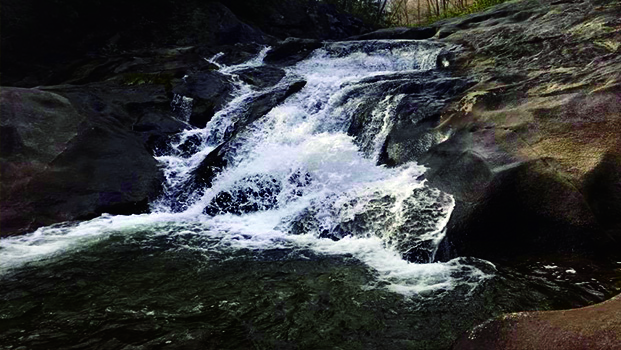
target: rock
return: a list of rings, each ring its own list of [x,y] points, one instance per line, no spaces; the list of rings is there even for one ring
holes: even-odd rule
[[[493,261],[510,261],[528,256],[548,256],[558,254],[590,254],[594,256],[597,252],[606,251],[611,241],[603,235],[596,219],[580,191],[550,165],[551,160],[545,159],[520,163],[504,169],[495,169],[492,179],[487,187],[484,185],[490,177],[479,159],[472,160],[469,167],[478,167],[483,181],[483,186],[473,180],[450,185],[460,187],[455,193],[465,192],[466,196],[460,198],[447,226],[447,234],[445,238],[452,252],[451,256],[474,256]],[[457,165],[447,165],[457,171],[462,168]],[[450,177],[443,179],[444,183],[449,181]],[[454,173],[448,171],[444,174],[451,174],[455,177]],[[474,183],[473,189],[466,187]],[[466,199],[475,199],[468,203]]]
[[[440,121],[441,112],[453,97],[468,87],[471,83],[466,79],[448,77],[439,72],[427,71],[412,73],[407,75],[399,74],[390,77],[382,76],[378,78],[372,78],[361,81],[358,87],[351,90],[345,98],[357,98],[359,102],[347,112],[351,114],[352,121],[347,131],[348,135],[354,136],[356,142],[362,151],[371,157],[377,151],[379,163],[391,166],[400,165],[412,160],[416,160],[432,146],[438,143],[445,135],[435,130]],[[385,140],[380,140],[382,147],[381,151],[376,149],[377,136],[384,127],[384,111],[388,108],[394,108],[395,116],[390,122],[390,127]],[[372,91],[388,92],[391,96],[401,96],[392,100],[382,100],[383,95]]]
[[[429,39],[436,35],[437,28],[433,27],[416,27],[412,28],[404,27],[394,27],[392,28],[387,28],[381,29],[368,33],[347,38],[347,40],[375,40],[398,39],[415,39],[413,40]]]
[[[191,98],[191,107],[187,121],[192,125],[199,128],[204,128],[216,111],[220,110],[231,98],[231,93],[233,90],[233,86],[226,76],[216,71],[207,71],[186,76],[180,84],[174,87],[172,91],[176,94],[185,97]]]
[[[255,67],[246,69],[236,73],[242,81],[255,86],[260,89],[262,89],[276,85],[285,75],[285,71],[280,68],[275,67],[271,66],[263,66],[259,67]]]
[[[209,153],[205,159],[201,163],[192,173],[193,182],[200,187],[204,188],[206,187],[210,187],[214,177],[228,165],[231,160],[227,158],[229,151],[227,143],[223,143]]]
[[[295,80],[281,83],[268,90],[261,91],[254,95],[248,97],[249,101],[245,108],[232,118],[228,125],[222,127],[224,129],[213,130],[218,136],[214,137],[215,142],[224,142],[229,140],[242,131],[249,125],[258,119],[264,116],[272,109],[286,100],[290,96],[300,91],[306,85],[306,81],[300,80]]]
[[[2,157],[3,180],[2,185],[2,235],[21,233],[62,221],[91,218],[102,213],[121,214],[143,213],[149,210],[148,203],[159,194],[162,174],[147,147],[149,139],[180,131],[185,125],[174,120],[169,111],[169,101],[162,86],[148,84],[138,87],[120,86],[114,83],[84,86],[62,86],[34,89],[3,88],[1,93],[3,150]]]
[[[320,40],[312,39],[288,38],[287,38],[287,39],[271,50],[268,53],[264,61],[269,64],[284,66],[292,65],[308,57],[315,49],[319,48],[323,45]]]
[[[138,0],[130,3],[114,0],[104,2],[84,3],[73,1],[63,1],[61,5],[40,0],[9,1],[2,13],[2,32],[13,33],[2,41],[2,51],[11,53],[2,57],[3,69],[3,85],[18,85],[27,87],[53,84],[52,78],[72,62],[87,56],[104,58],[148,49],[204,45],[214,46],[241,43],[255,43],[264,44],[277,41],[258,29],[242,22],[226,7],[219,2],[188,0],[177,1],[165,0],[146,1]]]
[[[621,244],[621,154],[618,152],[610,152],[605,154],[600,163],[590,172],[586,176],[583,184],[585,196],[590,206],[600,223],[612,238],[617,242],[617,246]]]
[[[577,309],[555,311],[511,313],[488,321],[476,327],[460,338],[453,346],[453,350],[487,349],[491,350],[500,349],[506,350],[519,349],[557,349],[561,350],[580,349],[619,349],[621,342],[621,295],[599,304]]]
[[[223,142],[210,153],[192,173],[191,179],[187,186],[180,191],[178,202],[184,202],[190,194],[195,191],[199,191],[210,186],[213,179],[222,169],[228,165],[230,159],[234,156],[235,140],[237,136],[243,134],[246,127],[255,121],[261,118],[273,108],[284,101],[286,98],[295,93],[305,86],[306,81],[296,81],[276,86],[271,90],[263,93],[256,97],[252,97],[253,103],[231,123],[223,133]]]
[[[445,43],[462,45],[464,51],[452,53],[448,59],[450,73],[470,76],[480,81],[445,109],[435,129],[449,138],[418,158],[431,169],[426,175],[432,184],[454,195],[457,203],[449,224],[445,242],[453,252],[443,259],[465,254],[498,261],[519,260],[521,256],[555,254],[560,251],[570,254],[589,254],[603,258],[615,256],[619,241],[615,232],[617,225],[610,218],[615,207],[617,182],[614,157],[606,154],[617,154],[621,132],[619,94],[621,60],[604,43],[619,35],[614,5],[597,6],[587,2],[540,4],[531,2],[504,3],[481,13],[436,23]],[[589,31],[596,23],[603,26]]]

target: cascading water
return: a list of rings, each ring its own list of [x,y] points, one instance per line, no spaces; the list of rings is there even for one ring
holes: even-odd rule
[[[436,96],[454,95],[451,78],[436,71],[436,61],[442,46],[430,41],[387,41],[328,43],[294,66],[287,67],[284,77],[275,85],[259,88],[246,84],[241,77],[246,69],[268,69],[263,64],[269,49],[241,65],[221,65],[221,53],[208,60],[233,84],[229,102],[201,129],[189,129],[173,137],[168,146],[157,152],[166,180],[162,197],[153,203],[151,214],[124,216],[103,215],[92,220],[51,225],[29,234],[0,240],[0,349],[446,349],[468,328],[502,313],[551,306],[561,293],[582,301],[586,293],[601,299],[597,280],[574,283],[576,269],[563,276],[558,265],[544,265],[541,269],[555,272],[546,280],[540,270],[526,275],[473,258],[460,258],[444,263],[431,263],[454,205],[453,197],[429,187],[423,179],[424,168],[412,162],[396,167],[378,166],[385,158],[395,129],[421,122],[435,114]],[[189,122],[196,101],[189,96],[175,95],[171,110],[181,121]],[[443,135],[423,134],[419,143],[391,145],[403,151],[441,141]]]
[[[392,169],[376,165],[379,154],[391,125],[394,111],[405,95],[385,93],[385,83],[399,76],[435,69],[441,46],[425,41],[330,42],[294,66],[286,68],[286,76],[276,86],[260,91],[241,81],[235,73],[250,67],[260,67],[268,49],[246,63],[229,67],[217,63],[220,55],[209,60],[219,67],[220,72],[229,76],[235,88],[231,101],[213,117],[204,129],[189,129],[176,136],[167,152],[157,158],[162,164],[166,179],[165,194],[153,204],[153,214],[124,217],[105,216],[86,222],[42,228],[31,234],[2,240],[0,254],[4,271],[19,264],[81,247],[117,231],[143,230],[153,225],[154,235],[168,234],[172,243],[184,232],[216,244],[208,249],[271,249],[277,247],[310,249],[321,254],[351,254],[377,271],[378,275],[391,289],[407,294],[431,290],[449,290],[460,284],[476,285],[477,281],[488,276],[478,269],[455,260],[448,263],[431,263],[454,204],[452,197],[428,186],[420,178],[426,169],[412,162]],[[307,83],[301,90],[253,122],[239,127],[244,112],[257,96],[280,89],[301,78]],[[224,142],[226,146],[227,166],[215,176],[208,188],[192,187],[194,171],[210,152]],[[370,107],[372,119],[357,138],[347,134],[353,116],[375,99],[380,102]],[[191,109],[191,99],[176,95],[172,108]],[[183,203],[173,193],[183,193]],[[195,249],[207,249],[203,243]],[[188,246],[184,240],[178,246]]]

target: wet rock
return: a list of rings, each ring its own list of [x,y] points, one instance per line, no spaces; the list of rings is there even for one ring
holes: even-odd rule
[[[319,48],[323,45],[320,40],[312,39],[288,38],[270,51],[269,51],[264,61],[269,64],[271,64],[283,66],[292,65],[308,57],[315,49]]]
[[[267,91],[251,97],[252,101],[239,115],[238,114],[224,130],[215,130],[219,133],[222,132],[222,141],[201,163],[197,168],[192,171],[191,178],[184,188],[177,193],[178,198],[175,202],[185,203],[192,193],[197,191],[201,191],[205,188],[210,186],[214,177],[225,168],[234,155],[234,151],[237,137],[242,137],[246,127],[267,114],[272,109],[282,102],[288,97],[302,89],[307,83],[302,80],[290,82],[281,84]]]
[[[448,244],[449,256],[474,256],[494,261],[511,261],[534,256],[546,256],[558,254],[572,254],[590,256],[597,256],[598,252],[607,251],[611,240],[603,234],[597,221],[585,199],[577,188],[554,168],[554,163],[549,159],[545,159],[516,164],[507,168],[495,169],[491,180],[485,166],[479,158],[461,163],[478,170],[480,182],[475,179],[445,185],[451,179],[460,176],[448,171],[442,175],[435,172],[434,176],[453,175],[444,178],[439,186],[456,189],[454,193],[461,194],[447,226],[447,233],[444,244]],[[456,165],[446,165],[454,171],[463,169],[457,162]],[[437,177],[430,182],[435,185]],[[450,257],[438,257],[442,260]]]
[[[174,87],[172,92],[180,96],[193,99],[188,102],[190,106],[188,121],[191,125],[200,128],[204,128],[216,111],[220,109],[230,100],[233,87],[231,83],[226,76],[216,71],[209,71],[186,76],[180,84]]]
[[[396,197],[386,196],[374,198],[365,203],[358,203],[354,202],[346,204],[341,210],[360,205],[351,219],[344,220],[334,227],[321,230],[320,237],[339,240],[347,236],[359,236],[364,237],[371,232],[378,236],[386,245],[399,252],[404,259],[417,263],[430,263],[434,258],[436,245],[442,237],[440,232],[442,228],[439,223],[448,215],[448,211],[452,204],[451,197],[435,189],[427,187],[413,189],[411,196],[398,203]],[[302,219],[299,224],[312,224],[312,221]]]
[[[544,6],[533,2],[505,3],[478,14],[438,22],[439,32],[437,36],[447,43],[461,45],[465,49],[448,58],[451,73],[469,75],[480,81],[446,108],[436,129],[448,136],[448,140],[432,148],[419,159],[431,168],[427,175],[432,184],[455,195],[457,204],[448,228],[447,241],[458,236],[459,243],[451,244],[454,254],[481,254],[490,259],[509,260],[528,255],[556,254],[557,248],[567,254],[589,254],[612,258],[619,239],[613,239],[616,225],[610,221],[610,203],[615,201],[616,176],[611,155],[617,153],[620,132],[619,115],[619,88],[621,63],[614,47],[607,48],[604,43],[619,35],[612,23],[617,23],[618,6],[605,1],[600,5],[580,1],[551,3]],[[493,252],[488,240],[508,249],[504,257]],[[506,245],[497,238],[500,228],[509,233]],[[506,223],[515,221],[507,212],[522,216],[515,225]],[[468,247],[470,237],[479,243]],[[492,206],[504,207],[505,214]]]
[[[437,72],[420,72],[404,75],[396,75],[389,77],[373,78],[364,80],[345,97],[360,99],[363,95],[365,99],[348,111],[353,118],[348,130],[348,134],[356,137],[355,141],[368,156],[377,153],[379,163],[391,166],[400,165],[412,160],[416,160],[430,148],[441,141],[445,134],[435,129],[440,122],[441,113],[455,95],[473,84],[466,79],[449,77]],[[384,117],[387,109],[395,115],[387,122]],[[374,93],[370,91],[388,92],[390,99],[384,99],[382,94]],[[386,133],[383,140],[377,139],[384,129]],[[381,144],[381,149],[376,148],[378,140]]]
[[[229,140],[242,131],[250,124],[266,115],[272,109],[286,100],[290,96],[300,91],[306,85],[306,81],[302,80],[284,82],[276,86],[271,89],[260,92],[253,96],[248,97],[250,100],[243,111],[234,116],[229,124],[222,130],[214,131],[223,134],[221,142]]]
[[[69,63],[88,55],[104,58],[138,50],[199,45],[230,45],[238,43],[267,43],[274,40],[258,29],[240,21],[228,8],[218,2],[204,2],[191,0],[177,1],[166,0],[148,1],[139,0],[130,3],[114,0],[106,2],[86,3],[67,1],[60,5],[38,0],[29,0],[18,3],[13,0],[2,13],[2,30],[14,34],[2,41],[2,50],[12,54],[3,56],[3,85],[32,86],[50,84],[49,79]]]
[[[374,40],[397,39],[415,39],[413,40],[430,39],[437,33],[437,28],[433,27],[416,27],[412,28],[404,27],[395,27],[393,28],[385,28],[368,33],[347,38],[347,40]]]
[[[617,152],[610,152],[605,154],[600,163],[590,172],[585,176],[584,185],[583,183],[585,196],[590,206],[597,218],[599,222],[610,236],[617,242],[617,245],[621,244],[621,155]]]
[[[236,73],[242,81],[255,86],[260,89],[271,87],[277,84],[285,75],[285,71],[279,68],[271,66],[262,66],[260,67],[256,67],[243,70]]]

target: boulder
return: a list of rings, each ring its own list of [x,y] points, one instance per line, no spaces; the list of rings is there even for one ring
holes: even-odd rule
[[[245,69],[236,73],[240,78],[243,81],[260,89],[271,87],[277,84],[285,76],[286,72],[282,69],[277,67],[269,66],[264,66]]]
[[[350,108],[351,122],[346,133],[355,137],[355,141],[362,151],[369,156],[375,156],[374,152],[379,152],[378,157],[379,163],[393,166],[416,160],[432,146],[440,142],[444,135],[434,128],[439,125],[441,113],[454,96],[472,84],[468,79],[449,77],[440,72],[427,71],[406,74],[384,75],[363,80],[347,93],[344,99],[356,99],[356,105]],[[394,110],[394,117],[389,122],[390,127],[384,139],[380,140],[382,146],[380,151],[376,149],[377,136],[385,128],[384,111],[387,107]],[[384,93],[393,96],[390,100],[383,99]]]
[[[300,91],[306,85],[306,81],[302,80],[294,80],[279,84],[268,90],[264,90],[254,95],[248,97],[249,102],[241,113],[234,116],[229,124],[222,130],[212,130],[222,136],[214,139],[218,142],[223,142],[231,139],[237,134],[245,129],[249,125],[258,119],[264,116],[275,107],[283,102],[290,96]]]
[[[229,9],[219,2],[190,0],[175,1],[169,0],[137,0],[130,3],[117,0],[101,2],[85,2],[70,0],[52,3],[44,0],[31,0],[15,1],[9,0],[2,11],[2,32],[9,33],[2,41],[2,52],[9,53],[2,56],[3,85],[28,87],[53,84],[53,78],[70,64],[88,56],[90,61],[94,56],[106,61],[107,57],[154,49],[168,49],[172,47],[204,45],[213,46],[241,43],[267,44],[277,40],[258,29],[240,21]]]
[[[90,218],[104,213],[129,214],[148,212],[150,201],[159,195],[162,175],[148,147],[150,141],[180,131],[186,125],[175,120],[169,110],[169,102],[164,87],[153,84],[129,87],[112,83],[84,86],[60,86],[36,89],[4,88],[0,94],[3,118],[1,122],[2,142],[2,213],[1,222],[3,235],[17,234],[62,221]]]
[[[621,295],[599,304],[581,308],[568,310],[536,312],[525,312],[506,314],[500,317],[486,321],[463,335],[453,346],[452,350],[472,350],[487,349],[491,350],[546,349],[571,350],[576,349],[607,349],[611,350],[621,348]]]
[[[246,127],[266,114],[273,108],[284,101],[288,97],[297,92],[305,86],[306,81],[295,81],[285,84],[279,85],[268,91],[262,93],[256,97],[252,97],[253,101],[251,105],[234,121],[228,127],[224,132],[224,141],[210,153],[192,173],[192,179],[188,185],[190,187],[182,189],[182,193],[189,193],[195,190],[199,190],[210,186],[214,176],[230,163],[228,159],[233,156],[233,150],[235,143],[235,138],[239,135],[243,133]]]
[[[439,188],[454,189],[454,193],[458,193],[456,207],[447,226],[447,233],[444,244],[448,244],[452,256],[474,256],[493,261],[515,261],[525,257],[542,256],[550,256],[558,254],[590,254],[594,256],[600,252],[606,251],[611,241],[602,231],[586,200],[578,189],[551,165],[552,159],[543,159],[520,163],[505,168],[495,169],[490,175],[481,159],[464,154],[452,164],[448,163],[431,178],[431,183],[436,185],[436,179],[444,177],[438,184]],[[463,168],[475,170],[472,174],[468,173],[458,174]]]
[[[463,51],[449,54],[449,70],[452,74],[467,75],[479,81],[444,109],[435,130],[449,137],[418,158],[430,169],[426,176],[432,184],[454,195],[456,203],[439,256],[445,259],[461,255],[471,255],[496,261],[516,261],[528,255],[587,254],[603,259],[615,257],[621,242],[618,238],[616,217],[618,179],[616,162],[621,134],[619,92],[621,61],[614,53],[618,49],[604,44],[621,33],[613,24],[617,17],[614,6],[597,5],[587,2],[561,2],[541,4],[533,2],[508,2],[478,14],[446,20],[433,24],[440,29],[437,37],[449,44],[462,45]]]
[[[269,64],[284,66],[292,65],[308,57],[315,49],[319,48],[323,45],[320,40],[312,39],[303,39],[290,37],[269,51],[264,61]]]
[[[231,98],[233,87],[228,77],[216,71],[208,71],[185,76],[179,84],[172,89],[173,93],[179,95],[181,99],[184,97],[193,99],[189,102],[189,110],[180,107],[179,116],[182,118],[186,118],[190,125],[200,128],[204,128],[209,121],[213,117],[214,113],[224,107]]]
[[[267,174],[260,174],[247,177],[234,184],[232,189],[218,193],[210,203],[204,209],[204,213],[213,216],[224,213],[230,213],[238,215],[263,210],[268,210],[278,205],[278,196],[281,191],[282,187],[279,180]]]
[[[621,245],[621,158],[621,147],[615,152],[612,151],[605,154],[599,164],[585,176],[583,186],[586,199],[600,223],[606,231],[616,242],[617,246]]]

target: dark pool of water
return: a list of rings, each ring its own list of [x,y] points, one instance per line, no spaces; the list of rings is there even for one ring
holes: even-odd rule
[[[472,292],[468,287],[423,296],[407,297],[384,289],[372,270],[351,256],[322,256],[306,250],[286,249],[254,250],[209,250],[171,245],[166,236],[154,239],[143,231],[129,237],[118,234],[85,248],[42,262],[32,263],[0,276],[0,349],[447,349],[460,334],[485,319],[507,311],[558,308],[589,304],[608,296],[612,292],[601,284],[577,284],[573,281],[563,281],[545,272],[527,275],[514,269],[499,269]]]

